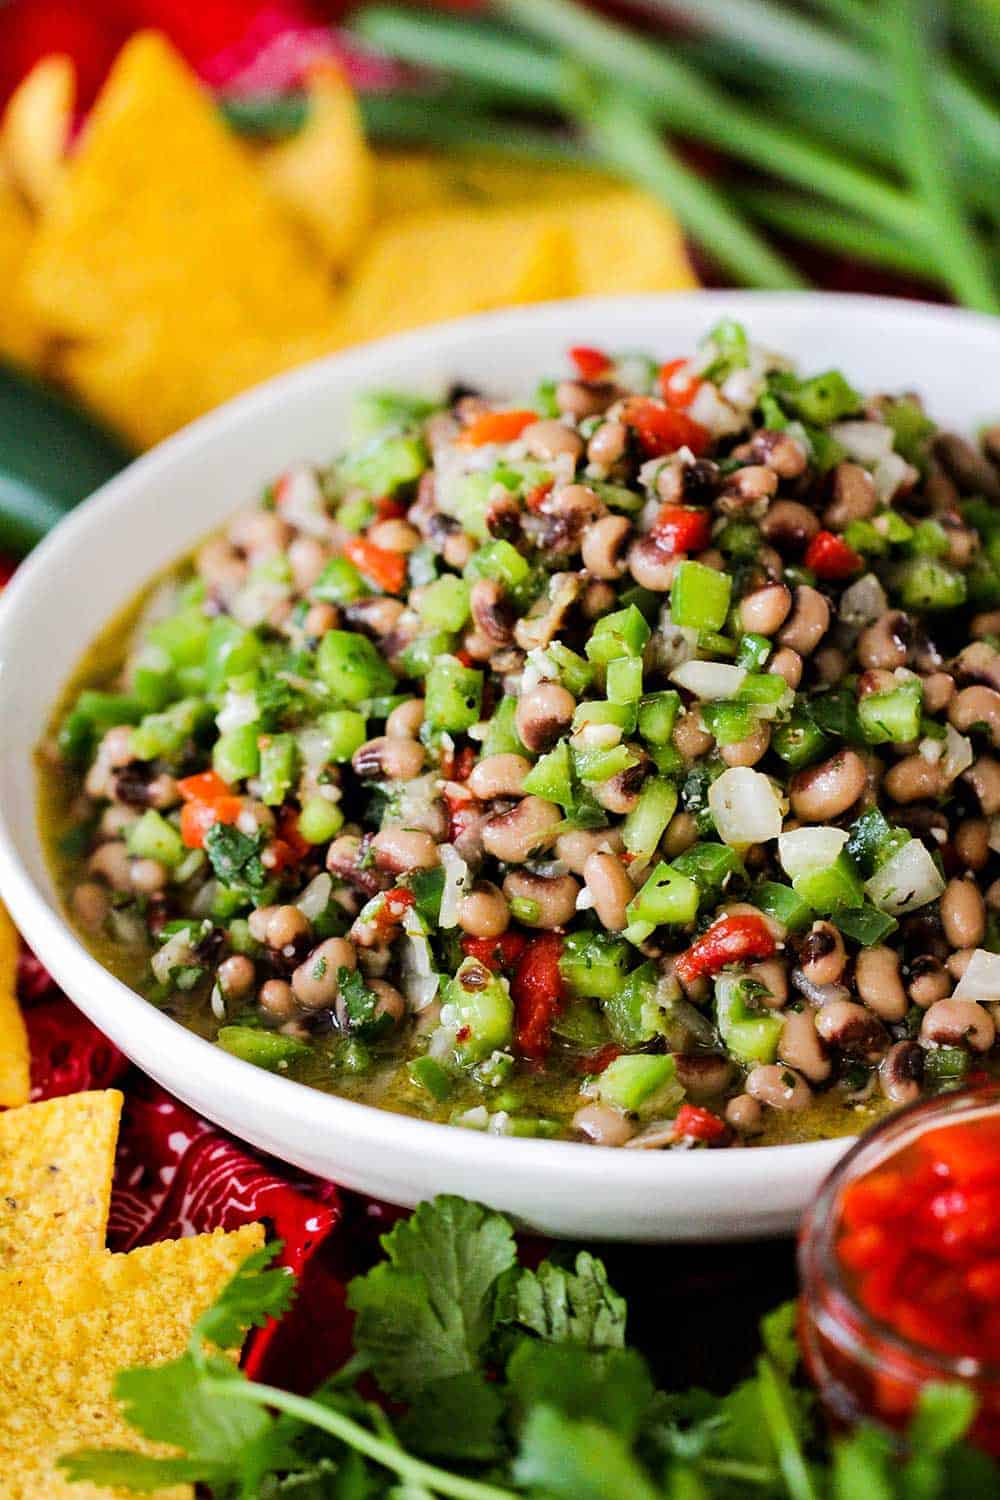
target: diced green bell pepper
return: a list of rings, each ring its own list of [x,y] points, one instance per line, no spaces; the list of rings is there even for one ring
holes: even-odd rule
[[[614,724],[627,734],[636,729],[637,713],[635,704],[617,704],[602,700],[587,700],[578,704],[573,716],[572,729],[574,733],[590,724]]]
[[[617,993],[624,979],[631,953],[627,944],[622,940],[602,932],[578,932],[568,934],[563,943],[563,951],[559,963],[560,971],[571,993],[577,996],[607,1000]]]
[[[684,1091],[676,1081],[676,1065],[673,1056],[668,1054],[635,1054],[621,1056],[613,1060],[598,1077],[597,1089],[601,1102],[630,1114],[651,1115],[665,1111],[672,1103],[680,1103]]]
[[[510,542],[503,539],[496,539],[488,542],[473,554],[465,566],[463,576],[470,583],[482,578],[492,579],[512,591],[525,582],[531,571],[530,563]]]
[[[895,917],[883,912],[867,902],[860,908],[834,910],[831,914],[831,919],[835,926],[846,936],[865,947],[881,943],[898,928],[899,924]]]
[[[716,1018],[720,1035],[729,1053],[738,1061],[748,1066],[773,1063],[776,1059],[778,1046],[784,1023],[781,1017],[772,1013],[765,1014],[753,1011],[748,1004],[744,985],[737,976],[724,974],[716,981]]]
[[[674,576],[670,594],[670,615],[674,624],[704,630],[719,631],[725,623],[729,608],[732,586],[730,575],[690,560],[680,563]]]
[[[753,732],[756,722],[755,716],[747,703],[727,702],[706,702],[701,704],[700,711],[706,730],[713,735],[718,745],[724,747],[741,742]]]
[[[392,670],[381,656],[373,642],[357,633],[341,630],[331,630],[323,636],[316,655],[316,671],[338,700],[349,704],[358,703],[377,694],[391,691],[395,682]]]
[[[650,627],[637,607],[633,604],[625,608],[604,616],[597,621],[585,648],[587,659],[598,664],[606,664],[620,657],[640,657],[651,635]]]
[[[511,1042],[514,1010],[506,983],[500,976],[492,975],[477,959],[465,958],[455,975],[445,986],[442,1010],[442,1024],[456,1031],[456,1050],[463,1063],[479,1063],[494,1051],[506,1048]],[[467,988],[463,981],[474,977],[476,983]],[[484,976],[490,976],[480,988]]]
[[[468,729],[480,719],[483,683],[483,672],[465,666],[454,656],[445,655],[436,660],[427,675],[425,687],[425,717],[430,728],[455,733]]]
[[[850,860],[842,852],[831,866],[821,869],[810,870],[796,877],[792,882],[795,892],[820,915],[828,915],[840,907],[857,908],[863,906],[864,896],[861,882]]]
[[[643,666],[641,658],[637,657],[616,658],[608,663],[606,674],[606,693],[609,701],[618,704],[631,704],[637,702],[641,696],[643,683]]]
[[[658,777],[647,779],[635,808],[626,816],[622,829],[622,840],[627,851],[639,859],[648,860],[653,854],[677,807],[678,793],[676,786],[670,781]]]
[[[954,609],[965,603],[967,591],[966,582],[963,574],[930,557],[915,557],[901,564],[894,576],[894,588],[900,602],[905,609],[920,611],[940,611]]]
[[[581,780],[594,784],[603,782],[622,773],[637,764],[638,758],[636,752],[623,743],[606,749],[582,750],[574,750],[573,756],[577,773]]]
[[[406,393],[391,391],[367,391],[353,398],[349,419],[349,436],[352,444],[359,445],[390,429],[406,429],[417,425],[438,408],[440,403]]]
[[[482,743],[481,753],[483,758],[495,755],[510,753],[527,755],[526,749],[517,733],[515,721],[517,700],[511,697],[504,697],[497,706],[488,722],[486,735]]]
[[[657,925],[687,925],[695,920],[699,903],[699,889],[695,880],[660,861],[628,906],[629,921]]]
[[[297,766],[297,747],[292,734],[282,733],[262,737],[260,744],[260,761],[261,799],[267,806],[281,806],[295,778]]]
[[[656,1005],[657,973],[655,964],[647,962],[634,969],[602,1003],[606,1020],[613,1039],[619,1045],[626,1048],[640,1047],[660,1032],[661,1013]]]
[[[213,748],[212,759],[213,768],[224,781],[231,784],[257,775],[260,767],[260,753],[258,745],[260,727],[257,723],[242,726],[221,735]]]
[[[919,735],[923,693],[922,685],[919,679],[915,678],[901,683],[895,688],[888,691],[869,694],[859,700],[858,714],[863,734],[870,744],[890,743],[903,744],[916,740]]]
[[[133,857],[155,859],[170,869],[176,868],[185,857],[187,853],[178,830],[155,809],[148,809],[129,830],[127,837],[128,851]]]
[[[746,668],[748,672],[755,673],[765,665],[771,654],[774,643],[766,636],[749,632],[740,637],[736,659],[736,665]]]
[[[337,834],[344,823],[344,815],[338,803],[332,802],[318,794],[308,797],[303,805],[298,820],[298,832],[311,845],[320,845],[328,842]]]
[[[470,611],[470,586],[464,579],[452,574],[447,574],[425,587],[420,600],[418,612],[423,622],[432,629],[459,631],[468,619]]]
[[[559,641],[554,641],[545,650],[545,654],[555,665],[558,670],[560,683],[575,697],[579,697],[589,686],[593,677],[593,668],[585,659]]]
[[[232,678],[252,670],[259,662],[261,651],[260,642],[256,635],[228,616],[220,615],[211,623],[204,651],[205,681],[209,693],[216,693]]]
[[[410,436],[391,436],[372,439],[346,457],[341,467],[341,474],[345,483],[376,497],[393,494],[403,486],[418,480],[427,463],[427,451],[421,439]]]
[[[402,654],[401,660],[405,674],[410,677],[426,677],[434,663],[439,657],[452,654],[456,644],[456,637],[452,632],[436,631],[420,635],[406,646]]]
[[[350,709],[336,709],[323,714],[317,724],[327,737],[328,745],[327,755],[330,761],[340,764],[347,763],[368,737],[365,713]]]
[[[344,605],[354,602],[370,592],[359,570],[350,560],[344,557],[334,557],[326,565],[310,591],[310,597],[321,602]]]
[[[453,1080],[444,1067],[432,1057],[425,1055],[411,1061],[408,1065],[408,1073],[413,1083],[428,1093],[438,1102],[445,1100],[452,1092]]]
[[[716,896],[722,891],[729,876],[742,870],[742,863],[736,850],[727,845],[705,841],[697,843],[673,860],[671,866],[674,871],[690,878],[696,883],[703,901]]]
[[[756,886],[749,895],[750,902],[763,912],[779,921],[791,931],[802,930],[813,921],[814,911],[793,888],[777,882],[768,881]]]
[[[850,827],[848,840],[843,850],[864,879],[869,878],[899,850],[911,837],[908,830],[891,825],[877,808],[872,807],[861,814]]]
[[[240,1025],[228,1025],[219,1030],[216,1040],[222,1049],[243,1060],[270,1071],[282,1070],[290,1063],[305,1057],[311,1052],[308,1044],[294,1038],[274,1032]]]
[[[650,745],[665,745],[670,743],[680,705],[680,696],[676,690],[664,690],[644,695],[639,701],[637,723],[639,735]]]
[[[563,738],[553,749],[538,760],[524,780],[524,791],[559,805],[566,811],[571,811],[575,803],[573,763],[568,741]]]

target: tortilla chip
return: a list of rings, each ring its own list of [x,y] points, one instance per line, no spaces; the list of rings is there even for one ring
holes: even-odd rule
[[[4,289],[0,299],[0,356],[34,370],[40,366],[46,341],[42,323],[27,296],[24,284],[24,272],[34,233],[34,223],[25,202],[16,190],[4,165],[0,160],[0,285]]]
[[[410,151],[382,151],[377,154],[375,172],[375,210],[377,223],[408,214],[453,207],[489,207],[519,200],[529,206],[555,198],[573,200],[615,187],[614,179],[589,170],[495,157]]]
[[[627,189],[621,189],[553,207],[552,213],[563,215],[573,238],[575,294],[582,295],[692,289],[699,285],[689,259],[680,227],[670,213],[651,198]]]
[[[232,137],[191,71],[160,35],[140,32],[123,48],[93,111],[79,147],[42,220],[27,268],[28,286],[39,315],[57,337],[86,342],[99,365],[127,375],[133,384],[108,396],[98,380],[84,393],[104,416],[127,435],[148,443],[214,405],[219,398],[219,367],[238,371],[241,384],[251,384],[288,364],[288,350],[335,343],[337,302],[324,274],[264,186],[247,149]]]
[[[80,1092],[0,1113],[0,1270],[5,1272],[13,1267],[101,1252],[104,1248],[122,1098],[119,1090]]]
[[[160,1243],[122,1255],[103,1254],[0,1272],[0,1441],[0,1487],[6,1500],[91,1500],[119,1493],[95,1486],[69,1484],[55,1467],[57,1456],[83,1446],[115,1446],[162,1453],[164,1449],[143,1441],[124,1421],[112,1393],[113,1378],[119,1369],[161,1363],[182,1355],[195,1320],[208,1308],[248,1254],[264,1242],[260,1224],[239,1229]],[[182,1485],[168,1492],[173,1496],[191,1496],[191,1488]]]
[[[64,172],[66,151],[71,132],[75,97],[75,68],[68,56],[52,55],[39,62],[24,79],[9,99],[0,128],[0,146],[16,187],[35,210],[42,209],[54,192]]]
[[[373,218],[374,162],[365,138],[358,105],[345,75],[333,64],[322,64],[311,70],[308,80],[309,113],[302,130],[288,141],[264,148],[257,159],[264,181],[281,205],[301,223],[312,246],[320,251],[331,271],[342,272],[358,252]]]
[[[404,329],[516,303],[527,303],[565,295],[571,247],[565,227],[551,221],[542,222],[513,209],[454,209],[397,221],[380,230],[363,259],[347,295],[346,332],[351,339],[361,341]]]
[[[18,935],[5,908],[0,903],[0,1106],[9,1107],[27,1104],[30,1094],[30,1058],[27,1032],[16,994],[16,983],[19,941]]]

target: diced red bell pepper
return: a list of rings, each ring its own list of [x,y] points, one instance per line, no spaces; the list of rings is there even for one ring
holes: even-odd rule
[[[405,501],[396,496],[390,495],[382,495],[375,502],[377,520],[398,519],[406,515],[407,507]]]
[[[494,973],[510,973],[526,946],[528,941],[522,932],[509,930],[499,936],[492,938],[478,938],[467,936],[462,939],[462,950],[465,955],[473,957]]]
[[[232,795],[230,786],[214,771],[206,771],[182,779],[177,782],[177,789],[184,801],[189,802],[193,801],[212,802]]]
[[[864,558],[840,537],[823,529],[810,542],[804,557],[805,566],[813,571],[819,579],[834,581],[844,580],[864,568]]]
[[[674,1135],[679,1138],[688,1138],[709,1143],[717,1142],[727,1136],[729,1132],[727,1124],[710,1110],[689,1104],[683,1104],[674,1119]]]
[[[604,351],[586,346],[575,346],[569,350],[569,355],[576,368],[580,378],[586,381],[597,381],[611,369],[612,360]]]
[[[701,378],[692,373],[687,373],[688,360],[682,358],[669,361],[662,365],[659,374],[659,382],[662,398],[667,405],[676,410],[685,410],[690,406],[703,382]]]
[[[508,410],[496,412],[487,412],[477,418],[464,429],[456,441],[459,445],[465,447],[476,447],[494,443],[505,443],[515,441],[527,426],[538,420],[536,412],[524,410]]]
[[[366,578],[388,593],[401,593],[406,580],[407,565],[405,555],[379,546],[361,537],[350,537],[344,545],[344,554]]]
[[[554,488],[554,482],[551,478],[541,482],[532,488],[525,496],[525,504],[527,509],[536,512],[540,510],[544,502]]]
[[[1000,1183],[1000,1122],[984,1118],[971,1129],[965,1129],[961,1125],[943,1126],[922,1135],[919,1141],[920,1155],[933,1165],[935,1173],[942,1177],[947,1177],[963,1187],[970,1187],[991,1182]]]
[[[292,807],[283,807],[278,816],[278,836],[288,848],[291,863],[298,863],[311,852],[312,846],[302,837],[298,825],[299,815]]]
[[[772,957],[775,950],[775,939],[762,917],[747,914],[722,917],[717,921],[699,938],[675,960],[675,971],[683,984],[688,984],[700,977],[713,975],[729,964]]]
[[[661,402],[649,397],[631,397],[622,404],[622,421],[634,430],[647,457],[655,457],[674,452],[686,446],[697,456],[706,452],[711,442],[711,435],[707,429],[682,412],[673,410]]]
[[[972,1295],[989,1303],[1000,1305],[1000,1258],[992,1258],[979,1261],[965,1271],[966,1286]]]
[[[672,555],[701,551],[708,547],[711,537],[711,519],[708,512],[679,506],[665,505],[659,513],[652,529],[652,534],[663,552]]]
[[[559,963],[563,949],[563,940],[558,934],[546,931],[529,942],[518,960],[511,983],[511,993],[515,1008],[515,1036],[517,1048],[523,1056],[539,1062],[546,1056],[551,1044],[551,1024],[562,1004],[564,989]]]
[[[187,801],[181,810],[181,834],[184,845],[189,849],[203,848],[206,834],[215,823],[234,824],[242,811],[243,803],[241,798],[234,796],[222,796],[210,801]]]

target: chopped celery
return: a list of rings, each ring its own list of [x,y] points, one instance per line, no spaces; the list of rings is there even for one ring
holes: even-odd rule
[[[267,806],[280,806],[295,778],[297,767],[297,747],[292,734],[283,733],[262,737],[260,743],[260,763],[261,799]]]
[[[773,917],[791,931],[801,930],[812,922],[814,914],[812,909],[794,889],[779,882],[767,881],[754,888],[749,895],[749,900],[766,914]]]
[[[561,974],[571,993],[577,996],[607,1000],[617,993],[624,979],[630,956],[629,946],[621,939],[602,932],[577,932],[566,935],[559,964]]]
[[[656,1114],[681,1101],[684,1092],[676,1080],[676,1065],[673,1056],[668,1054],[637,1054],[620,1056],[612,1061],[599,1076],[597,1083],[598,1096],[602,1102],[628,1113],[639,1114]]]
[[[344,816],[338,803],[331,802],[321,795],[317,794],[308,798],[303,805],[298,820],[298,832],[309,844],[318,845],[329,842],[343,826]]]
[[[733,580],[726,574],[693,561],[687,560],[680,564],[674,576],[670,597],[670,615],[674,624],[702,630],[719,631],[724,624],[728,613]]]
[[[331,630],[322,637],[316,658],[316,671],[338,700],[349,704],[360,702],[377,694],[391,691],[396,682],[391,669],[368,638],[349,631]]]
[[[678,802],[678,791],[673,782],[660,778],[651,778],[645,783],[635,808],[626,816],[622,829],[622,838],[626,850],[638,859],[647,860],[651,858],[665,830],[676,810]]]
[[[424,588],[417,611],[423,622],[433,630],[459,631],[469,618],[470,585],[464,580],[453,574],[446,574]]]
[[[327,563],[318,579],[309,592],[312,599],[339,605],[351,603],[368,593],[369,589],[357,567],[346,557],[334,557]]]
[[[427,675],[425,690],[425,716],[430,728],[454,733],[464,731],[477,722],[480,716],[484,673],[473,668],[465,667],[455,656],[443,655],[436,660]]]
[[[146,641],[164,648],[176,666],[187,666],[199,664],[203,661],[211,632],[210,623],[198,606],[167,617],[150,625],[146,633]]]
[[[897,687],[888,691],[869,694],[861,699],[858,706],[858,714],[862,731],[867,741],[872,744],[891,743],[904,744],[915,740],[919,737],[923,690],[920,680],[915,678],[900,683]]]
[[[307,1056],[311,1050],[307,1044],[292,1037],[243,1025],[229,1025],[220,1029],[216,1039],[219,1046],[240,1059],[271,1071],[284,1069],[291,1062]]]
[[[249,724],[220,735],[213,749],[212,758],[213,768],[224,781],[231,784],[257,775],[260,765],[260,752],[258,746],[260,724]]]
[[[692,878],[661,862],[655,868],[628,906],[629,923],[649,923],[656,925],[687,925],[695,920],[699,903],[699,888]]]
[[[609,661],[606,672],[606,693],[609,701],[618,704],[634,704],[642,695],[643,675],[643,665],[640,657],[624,657]]]
[[[597,621],[585,648],[587,658],[594,663],[606,664],[620,657],[640,657],[651,635],[650,627],[635,604],[602,617]]]
[[[170,869],[176,869],[187,853],[178,830],[155,809],[148,809],[129,830],[127,837],[128,851],[133,857],[155,859]]]
[[[639,700],[637,724],[639,734],[648,744],[665,745],[670,743],[680,704],[680,696],[676,690],[664,690],[645,695]]]

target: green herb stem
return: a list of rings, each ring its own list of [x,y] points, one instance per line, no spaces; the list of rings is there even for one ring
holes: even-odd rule
[[[686,230],[713,255],[721,266],[740,280],[754,286],[781,289],[805,285],[793,267],[745,224],[741,216],[707,183],[690,170],[661,139],[642,112],[615,91],[592,96],[579,110],[585,133],[602,160],[671,207]]]
[[[255,1405],[273,1408],[327,1433],[416,1486],[422,1486],[450,1500],[511,1500],[512,1491],[454,1474],[415,1458],[392,1442],[378,1438],[360,1423],[313,1399],[299,1396],[270,1385],[226,1379],[206,1382],[205,1392],[225,1400],[241,1400]]]
[[[838,254],[842,254],[904,274],[938,280],[941,272],[925,251],[878,230],[854,216],[839,212],[830,206],[780,190],[754,189],[735,189],[732,194],[736,202],[751,215],[784,234]]]
[[[786,1396],[782,1380],[768,1356],[761,1356],[757,1362],[761,1406],[770,1434],[787,1491],[790,1500],[818,1500],[817,1493],[804,1458],[801,1445],[786,1405]]]
[[[911,179],[924,201],[942,274],[957,297],[975,309],[995,314],[1000,312],[1000,301],[985,256],[966,217],[964,207],[952,183],[950,166],[942,146],[942,125],[934,110],[928,81],[936,64],[929,38],[931,18],[924,0],[886,0],[879,12],[883,18],[886,53],[893,72],[897,99],[899,152]]]
[[[485,152],[551,164],[593,168],[596,164],[593,153],[565,135],[499,120],[470,109],[453,90],[437,93],[373,95],[361,97],[361,109],[366,130],[382,142],[413,144],[463,152]]]

